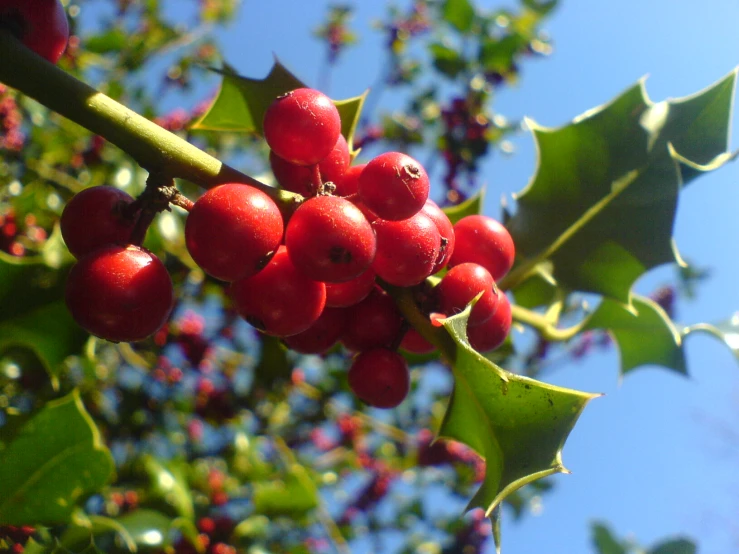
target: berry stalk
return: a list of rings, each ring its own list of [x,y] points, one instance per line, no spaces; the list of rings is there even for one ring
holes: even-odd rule
[[[291,210],[296,203],[297,195],[272,188],[216,159],[184,140],[115,101],[52,64],[27,48],[6,30],[0,29],[0,81],[18,90],[56,112],[116,145],[135,159],[137,163],[147,170],[190,181],[204,188],[211,188],[217,185],[230,182],[244,183],[259,189],[269,195],[281,206]]]

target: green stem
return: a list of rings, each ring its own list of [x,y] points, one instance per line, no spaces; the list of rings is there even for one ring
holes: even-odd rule
[[[604,210],[612,201],[632,184],[640,175],[640,171],[636,170],[630,172],[623,177],[613,183],[610,193],[605,196],[582,214],[575,222],[562,232],[547,248],[512,271],[497,284],[504,290],[511,290],[531,276],[538,266],[550,258],[568,241]]]
[[[512,316],[514,320],[529,326],[537,330],[543,339],[548,341],[561,342],[567,341],[573,338],[582,331],[587,320],[584,320],[578,324],[568,328],[562,329],[556,327],[552,325],[548,317],[521,307],[517,305],[511,305]]]
[[[91,87],[39,56],[23,45],[8,31],[0,29],[0,81],[18,90],[56,112],[116,145],[134,158],[139,165],[147,170],[190,181],[204,188],[209,188],[224,183],[235,182],[248,184],[265,192],[283,207],[294,206],[300,197],[291,193],[273,188],[225,164]]]

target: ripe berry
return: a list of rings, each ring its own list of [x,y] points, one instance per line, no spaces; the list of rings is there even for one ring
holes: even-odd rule
[[[515,256],[515,248],[512,238],[504,226],[497,221],[489,217],[481,215],[472,215],[463,218],[454,225],[454,231],[456,239],[455,249],[449,263],[450,267],[468,262],[480,264],[489,271],[496,283],[509,271],[513,264]]]
[[[286,344],[294,351],[306,354],[320,354],[330,349],[339,339],[345,328],[348,314],[348,310],[337,308],[325,308],[318,320],[306,330],[298,334],[284,338]]]
[[[453,226],[447,215],[441,209],[433,200],[429,199],[424,205],[421,212],[428,216],[435,224],[440,235],[441,239],[441,246],[438,258],[432,270],[432,274],[438,272],[448,264],[455,247],[455,235]]]
[[[218,279],[229,281],[246,278],[258,272],[281,243],[283,232],[283,219],[275,202],[263,192],[247,185],[234,183],[221,185],[208,191],[196,201],[187,218],[185,232],[187,249],[194,260],[205,272]]]
[[[436,226],[430,218],[422,213],[418,213],[407,219],[400,221],[387,221],[380,218],[373,223],[377,239],[377,253],[372,266],[379,277],[391,284],[398,286],[412,286],[418,284],[431,274],[439,254],[440,244],[440,236]]]
[[[477,264],[466,263],[451,268],[441,280],[436,290],[441,311],[448,315],[453,315],[464,310],[469,303],[482,291],[483,294],[473,307],[467,325],[479,325],[488,320],[496,312],[498,301],[497,289],[490,273],[483,267]]]
[[[315,183],[313,167],[296,165],[281,158],[274,152],[270,152],[269,160],[273,172],[277,181],[283,189],[308,197],[316,196],[317,188],[317,183]],[[347,143],[343,135],[339,135],[337,142],[329,155],[318,164],[322,183],[332,182],[335,184],[342,179],[350,163],[350,156]],[[344,196],[342,193],[336,196]]]
[[[344,282],[355,278],[367,270],[374,259],[377,245],[374,232],[371,225],[356,206],[346,199],[330,196],[319,196],[305,201],[295,212],[288,223],[285,235],[285,243],[292,261],[298,269],[314,280],[328,282]]]
[[[238,313],[257,328],[269,334],[282,337],[298,334],[309,328],[320,316],[324,308],[326,295],[324,283],[312,280],[296,269],[291,261],[286,248],[282,245],[267,265],[256,275],[235,281],[230,287],[229,292]]]
[[[149,251],[137,246],[125,247],[114,245],[101,248],[82,258],[71,270],[68,277],[65,294],[67,306],[76,322],[92,334],[114,342],[127,342],[141,340],[156,332],[166,322],[173,305],[173,291],[171,279],[163,263]]]
[[[133,202],[133,198],[121,190],[111,186],[96,186],[84,190],[78,193],[68,202],[61,216],[60,225],[63,238],[70,251],[77,259],[101,247],[114,244],[123,245],[127,244],[135,223],[135,218],[127,218],[122,215],[122,208]]]
[[[376,348],[359,354],[354,360],[348,374],[348,381],[351,389],[362,401],[371,406],[379,408],[392,408],[398,406],[408,394],[410,386],[409,370],[406,361],[401,355],[386,348]]]
[[[398,336],[402,326],[403,319],[392,298],[379,288],[375,288],[369,296],[359,303],[349,308],[349,314],[347,324],[341,339],[343,344],[350,350],[362,351],[368,349],[392,344]]]
[[[59,0],[3,0],[0,4],[0,27],[8,28],[15,35],[29,48],[53,63],[57,63],[66,48],[69,37],[69,26],[65,11]]]
[[[360,165],[348,167],[342,177],[333,182],[336,186],[335,195],[344,197],[357,194],[358,190],[358,183],[359,177],[366,166],[366,164],[360,164]]]
[[[469,325],[467,328],[468,341],[473,348],[479,352],[486,352],[494,349],[500,346],[504,342],[510,331],[512,324],[512,316],[510,302],[504,293],[498,289],[498,303],[497,308],[493,316],[481,325]]]
[[[336,144],[341,130],[341,122],[339,113],[332,101],[319,91],[307,88],[300,88],[277,97],[265,112],[263,124],[265,138],[269,146],[280,158],[297,165],[313,165],[318,163],[329,155]]]
[[[376,275],[373,269],[370,268],[352,280],[341,283],[326,283],[326,305],[332,307],[347,307],[352,306],[360,302],[370,294],[374,287],[376,279]]]
[[[433,352],[436,348],[433,344],[428,341],[419,333],[414,329],[410,327],[404,336],[400,346],[405,351],[416,354],[427,354]]]
[[[429,192],[429,179],[424,169],[419,162],[407,155],[396,152],[389,152],[380,155],[369,162],[361,173],[358,182],[358,193],[362,202],[380,218],[395,221],[407,219],[420,211],[428,198]]]

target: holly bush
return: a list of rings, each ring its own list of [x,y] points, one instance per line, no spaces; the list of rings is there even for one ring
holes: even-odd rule
[[[689,97],[659,102],[649,100],[643,80],[558,129],[505,119],[491,105],[495,93],[518,79],[526,64],[552,50],[541,28],[557,1],[522,0],[515,9],[484,9],[469,0],[416,0],[408,10],[392,9],[376,29],[385,39],[387,65],[377,82],[404,98],[403,111],[376,114],[377,91],[325,101],[277,60],[266,77],[242,76],[218,56],[217,30],[237,13],[235,0],[207,0],[172,16],[165,2],[104,1],[99,21],[78,23],[91,2],[37,0],[35,13],[16,0],[0,0],[0,548],[15,552],[159,552],[174,553],[349,552],[362,541],[380,540],[391,530],[396,552],[480,552],[491,539],[499,549],[501,513],[521,518],[527,504],[555,486],[554,474],[568,472],[561,455],[566,439],[595,393],[562,388],[537,380],[544,359],[558,351],[583,357],[597,344],[619,350],[621,376],[652,364],[686,375],[684,337],[702,331],[725,341],[735,331],[731,324],[678,326],[671,318],[676,289],[664,287],[648,298],[632,291],[635,281],[657,265],[675,264],[687,286],[702,275],[680,258],[672,234],[680,193],[691,181],[733,159],[727,143],[736,71]],[[507,148],[507,139],[523,127],[532,133],[539,154],[534,176],[512,205],[504,205],[498,233],[511,238],[510,267],[486,266],[486,231],[459,222],[478,221],[483,205],[481,161]],[[325,43],[327,72],[358,39],[351,29],[351,7],[334,6],[315,35]],[[309,339],[303,336],[323,311],[335,281],[353,280],[373,265],[362,307],[336,307]],[[302,115],[283,105],[298,93],[321,104],[321,124],[294,130]],[[441,208],[406,232],[430,192],[417,184],[426,171],[409,154],[427,154],[432,194]],[[464,501],[470,514],[429,512],[424,491],[440,485],[452,504]],[[619,541],[601,523],[593,527],[594,544],[601,553],[631,552],[636,543]],[[261,211],[246,233],[228,226],[259,203],[276,206],[270,220]],[[514,323],[491,342],[492,328],[478,329],[496,313]],[[681,539],[658,544],[652,552],[693,552],[692,542]],[[210,76],[220,82],[206,98],[195,81]],[[162,97],[195,107],[161,113]],[[487,284],[457,293],[473,271]],[[63,55],[54,44],[68,22],[70,36]],[[67,17],[37,21],[39,12],[62,9]],[[249,233],[257,230],[265,246],[256,256]],[[325,225],[326,213],[342,223],[334,237]],[[336,155],[340,171],[320,161],[341,145]],[[370,162],[349,181],[349,163]],[[433,256],[417,270],[425,240]],[[458,259],[443,252],[456,234]],[[85,205],[78,193],[103,190]],[[458,279],[462,266],[480,264]]]

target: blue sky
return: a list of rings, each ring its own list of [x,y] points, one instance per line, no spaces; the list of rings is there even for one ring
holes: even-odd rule
[[[555,492],[545,497],[543,512],[516,524],[504,520],[503,534],[505,554],[551,553],[590,554],[588,522],[603,519],[623,535],[632,533],[645,546],[672,534],[684,533],[698,540],[701,554],[717,554],[739,551],[739,526],[731,527],[739,506],[739,478],[735,469],[739,460],[739,442],[722,431],[739,429],[739,366],[726,348],[709,337],[691,337],[686,344],[690,378],[680,377],[658,368],[643,368],[619,383],[617,351],[599,352],[546,376],[559,385],[607,394],[589,406],[564,449],[564,461],[574,475],[557,477]],[[656,0],[564,0],[546,26],[556,46],[551,58],[525,63],[520,84],[501,93],[495,103],[496,110],[514,119],[527,115],[546,127],[561,125],[586,110],[607,101],[648,73],[647,90],[654,101],[691,94],[723,77],[739,63],[739,3],[722,0],[699,2]],[[679,302],[677,320],[684,324],[723,320],[739,309],[737,242],[739,235],[739,167],[735,164],[700,179],[682,195],[674,234],[683,255],[699,266],[710,266],[713,277],[701,286],[697,300]],[[307,83],[315,85],[326,53],[310,33],[322,20],[329,2],[314,0],[244,1],[238,21],[220,39],[227,60],[243,74],[261,78],[270,68],[275,54]],[[357,1],[356,28],[363,42],[347,53],[333,75],[330,95],[339,98],[357,95],[374,83],[383,61],[382,38],[370,29],[370,22],[384,14],[384,2]],[[532,138],[523,134],[516,142],[516,155],[507,158],[496,156],[482,173],[488,185],[488,214],[497,215],[499,196],[523,189],[535,167]],[[639,291],[646,294],[672,279],[674,270],[668,267],[654,270],[636,284]],[[486,1],[484,7],[500,6],[498,2]]]

